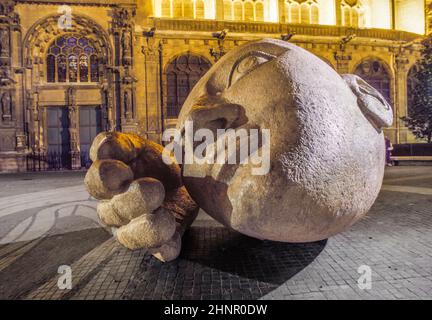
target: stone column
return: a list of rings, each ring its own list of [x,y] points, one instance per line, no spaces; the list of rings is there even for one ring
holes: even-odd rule
[[[407,115],[407,80],[409,59],[404,52],[397,52],[394,57],[394,67],[395,71],[394,84],[394,95],[393,99],[394,103],[394,120],[393,127],[395,127],[395,139],[394,143],[402,143],[407,142],[408,138],[408,130],[403,122],[400,118]]]
[[[11,55],[11,69],[14,76],[16,90],[14,95],[15,103],[16,134],[16,148],[18,152],[24,152],[27,148],[27,135],[25,126],[26,118],[25,97],[23,94],[24,78],[23,74],[24,70],[22,63],[22,36],[19,16],[15,14],[12,17],[12,22],[10,31],[11,45],[12,50]]]
[[[2,128],[6,127],[16,129],[15,117],[16,115],[15,105],[16,101],[15,96],[16,81],[12,67],[12,60],[13,52],[15,49],[12,45],[13,40],[12,27],[15,21],[14,6],[14,2],[7,1],[3,7],[0,7],[1,12],[0,13],[0,124]]]
[[[143,58],[144,60],[143,76],[144,98],[143,96],[145,113],[144,118],[144,123],[142,124],[145,134],[148,138],[160,142],[161,126],[161,109],[160,86],[159,45],[161,40],[154,37],[145,37],[142,49]]]
[[[133,34],[135,27],[134,21],[135,13],[135,8],[127,7],[122,7],[118,8],[114,8],[112,12],[111,31],[115,46],[115,89],[117,107],[116,108],[117,123],[120,123],[120,129],[125,132],[137,132],[138,126],[136,115],[136,105],[135,101],[136,97],[135,80],[133,69],[134,61],[133,47],[134,49],[134,39]]]
[[[351,53],[340,50],[335,52],[334,53],[334,58],[336,62],[336,69],[339,74],[351,73],[350,72],[350,61],[352,60],[352,56]]]
[[[426,27],[426,34],[430,34],[432,31],[432,0],[426,0],[425,3],[425,17],[426,23],[425,21]]]
[[[26,137],[24,131],[24,114],[21,90],[22,85],[21,62],[20,55],[21,47],[20,20],[18,15],[15,11],[15,1],[9,0],[3,0],[0,9],[0,171],[20,171],[25,170],[25,161]]]
[[[35,125],[39,119],[36,111],[37,109],[36,99],[36,95],[31,92],[32,91],[27,89],[25,93],[25,98],[26,120],[26,124],[27,128],[26,129],[28,136],[28,147],[31,148],[35,147]]]
[[[105,82],[102,86],[101,90],[101,94],[102,104],[101,108],[102,126],[102,130],[106,131],[110,131],[114,129],[115,128],[113,109],[113,91],[111,87],[108,83]]]
[[[67,102],[69,123],[70,145],[71,169],[80,169],[81,167],[80,151],[79,146],[80,146],[79,133],[79,112],[78,107],[76,101],[76,88],[70,87],[67,91]]]

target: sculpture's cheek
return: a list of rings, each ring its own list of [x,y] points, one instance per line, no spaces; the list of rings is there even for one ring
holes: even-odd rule
[[[240,232],[257,238],[291,242],[307,242],[327,238],[345,230],[367,213],[379,193],[384,171],[384,146],[383,135],[377,132],[365,119],[359,110],[353,107],[354,114],[346,113],[346,109],[338,109],[344,117],[342,126],[327,130],[323,130],[322,122],[327,122],[328,113],[324,113],[321,118],[314,116],[317,126],[299,124],[299,127],[307,127],[306,131],[299,131],[297,143],[284,144],[284,134],[273,137],[275,143],[279,144],[271,158],[271,172],[264,176],[250,176],[250,168],[239,168],[231,180],[225,198],[231,206],[229,213],[222,212],[223,219],[219,221]]]

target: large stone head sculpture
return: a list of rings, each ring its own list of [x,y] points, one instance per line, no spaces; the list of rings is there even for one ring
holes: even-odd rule
[[[218,61],[196,85],[183,106],[178,123],[180,141],[185,142],[189,133],[196,137],[203,128],[218,139],[205,141],[207,147],[213,146],[214,154],[205,149],[201,160],[217,158],[217,161],[184,161],[182,165],[166,161],[166,148],[136,135],[116,132],[102,133],[94,140],[89,156],[94,162],[84,181],[90,193],[100,201],[97,213],[105,224],[115,227],[118,240],[130,249],[147,248],[162,261],[173,260],[180,252],[182,233],[197,215],[198,206],[224,225],[247,235],[261,239],[291,242],[308,242],[327,238],[348,228],[367,212],[378,195],[382,181],[385,162],[383,127],[391,125],[393,117],[391,108],[380,94],[359,77],[352,75],[340,75],[327,64],[312,54],[292,44],[276,40],[265,39],[235,48]],[[193,141],[185,144],[183,159],[201,147]],[[246,133],[246,140],[235,139],[238,132]],[[228,143],[230,128],[234,136],[233,143]],[[246,155],[241,152],[245,140],[248,147]],[[223,149],[223,158],[218,158]],[[261,163],[252,160],[261,159]]]
[[[194,132],[200,128],[221,129],[247,129],[270,130],[270,138],[260,143],[261,152],[270,152],[268,174],[253,174],[254,164],[184,164],[183,169],[183,180],[189,192],[198,205],[214,218],[225,225],[245,234],[258,238],[292,242],[305,242],[327,238],[346,229],[363,216],[369,209],[378,195],[382,181],[385,162],[382,127],[391,125],[393,117],[391,108],[380,94],[360,78],[354,75],[340,75],[318,57],[292,44],[276,40],[265,39],[235,48],[214,65],[192,90],[181,111],[178,127],[182,131],[187,120],[193,120]]]

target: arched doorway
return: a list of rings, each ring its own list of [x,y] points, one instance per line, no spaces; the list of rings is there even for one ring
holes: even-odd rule
[[[74,142],[70,133],[73,122],[77,123],[79,128],[75,142],[78,148],[81,166],[88,166],[90,162],[89,153],[91,142],[102,129],[101,105],[89,106],[80,104],[72,105],[70,100],[76,100],[76,96],[72,98],[68,96],[64,105],[47,107],[46,112],[47,123],[46,152],[48,169],[71,169],[71,150]],[[100,53],[92,40],[82,35],[70,33],[59,36],[51,43],[46,56],[46,83],[56,85],[70,85],[68,92],[77,84],[96,85],[99,81]]]
[[[24,102],[33,112],[28,113],[27,124],[28,142],[33,151],[27,162],[28,170],[61,169],[76,169],[89,165],[88,153],[91,142],[97,133],[112,128],[115,90],[110,67],[114,64],[113,53],[108,34],[98,24],[86,17],[74,16],[72,29],[59,28],[57,15],[52,15],[40,20],[31,27],[23,40],[23,58],[27,67],[24,71],[26,80],[23,84],[25,92]]]
[[[93,85],[99,83],[100,52],[92,39],[82,35],[70,33],[59,36],[51,43],[46,56],[46,84],[60,85],[65,84],[71,86],[78,84],[84,84]],[[69,105],[70,101],[65,101],[65,105],[55,106],[49,106],[46,111],[48,131],[46,143],[48,164],[49,167],[58,168],[70,168],[71,164],[70,153],[72,144],[71,142],[70,127],[73,114],[75,107]],[[81,159],[81,167],[85,167],[89,165],[90,161],[89,156],[89,151],[91,143],[96,136],[102,130],[101,105],[96,105],[92,106],[80,104],[76,106],[79,113],[74,116],[79,118],[77,122],[79,127],[78,134],[80,161]]]
[[[391,104],[390,86],[391,80],[390,76],[383,62],[378,59],[371,58],[363,61],[358,65],[354,72],[354,73],[362,78],[381,93],[386,100]]]
[[[192,89],[201,77],[208,71],[211,66],[211,64],[206,58],[188,53],[188,54],[181,55],[172,60],[168,65],[166,69],[166,117],[169,119],[173,119],[177,118],[184,102]]]

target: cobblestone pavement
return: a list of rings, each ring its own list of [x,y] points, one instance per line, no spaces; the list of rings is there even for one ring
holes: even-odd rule
[[[163,264],[146,254],[144,250],[130,251],[118,245],[96,219],[95,208],[96,202],[88,196],[81,184],[83,173],[59,173],[24,175],[0,175],[0,299],[17,299],[432,299],[432,166],[426,167],[393,167],[388,169],[380,196],[368,215],[349,230],[325,241],[306,244],[290,244],[256,240],[228,230],[202,213],[184,237],[182,254],[177,261]],[[73,286],[71,290],[60,290],[57,285],[60,276],[57,272],[60,265],[71,265]],[[358,268],[363,265],[371,267],[371,289],[361,290],[357,283],[360,275]]]

